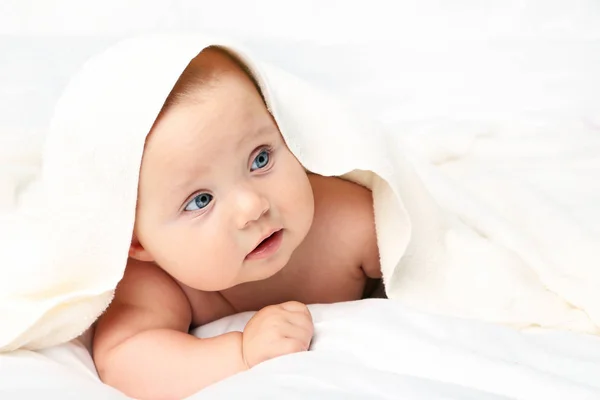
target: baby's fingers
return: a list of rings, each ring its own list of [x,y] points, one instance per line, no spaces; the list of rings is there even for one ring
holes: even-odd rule
[[[286,311],[295,313],[299,313],[307,315],[312,318],[312,317],[308,308],[305,304],[295,301],[291,301],[280,304],[280,307]]]
[[[304,314],[298,313],[288,313],[283,317],[287,323],[294,328],[304,332],[307,337],[312,337],[314,332],[314,327],[312,319],[308,316]]]
[[[291,339],[296,340],[302,343],[302,350],[307,350],[313,335],[312,328],[301,327],[289,324],[280,327],[279,330],[280,340],[285,339]]]
[[[280,340],[274,348],[276,353],[278,353],[273,356],[279,356],[289,354],[297,353],[307,351],[310,343],[305,340],[299,339],[292,337],[285,337]],[[290,333],[292,336],[293,334],[291,331]]]

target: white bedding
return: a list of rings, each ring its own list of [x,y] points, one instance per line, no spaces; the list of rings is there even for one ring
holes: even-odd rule
[[[192,399],[256,398],[391,399],[548,399],[600,399],[600,338],[566,333],[518,333],[509,329],[481,323],[429,316],[414,312],[387,300],[368,300],[359,302],[312,306],[316,333],[311,352],[288,356],[273,360],[214,385],[195,395]],[[33,399],[42,398],[122,400],[126,397],[99,382],[93,371],[93,364],[86,350],[78,341],[38,353],[25,351],[0,358],[0,396],[4,399]],[[199,336],[210,336],[224,331],[241,328],[251,314],[244,314],[213,323],[195,333]]]
[[[253,2],[252,10],[242,2],[178,2],[144,2],[146,19],[139,3],[103,2],[104,10],[76,8],[77,1],[40,2],[36,8],[11,0],[0,5],[0,170],[0,185],[8,185],[36,171],[38,160],[22,143],[41,140],[53,103],[70,75],[86,57],[116,40],[117,35],[150,29],[204,29],[234,33],[275,63],[338,92],[408,138],[415,152],[439,152],[438,172],[452,176],[458,189],[471,191],[476,203],[446,204],[459,209],[483,203],[496,210],[498,218],[522,219],[524,232],[553,231],[552,240],[536,244],[558,258],[579,262],[573,248],[600,249],[600,74],[600,10],[596,1],[508,1],[496,4],[467,0],[444,5],[432,0],[361,4],[307,2],[286,13],[272,1]],[[312,352],[276,359],[207,389],[192,398],[245,398],[501,399],[600,399],[600,338],[562,332],[517,333],[506,328],[474,322],[419,314],[391,301],[372,301],[311,307],[316,319],[316,337]],[[99,383],[86,348],[77,341],[48,350],[0,355],[0,399],[123,399],[123,395]],[[247,316],[237,316],[201,329],[202,334],[239,327]],[[237,8],[240,14],[209,20],[202,16]],[[319,55],[322,65],[308,65],[302,60]],[[77,18],[65,18],[68,10],[77,10]],[[53,26],[46,17],[65,19]],[[531,199],[545,207],[530,209]]]

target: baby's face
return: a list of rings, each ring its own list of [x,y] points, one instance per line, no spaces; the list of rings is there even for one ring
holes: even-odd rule
[[[157,121],[148,139],[141,167],[135,234],[146,259],[152,259],[173,277],[189,287],[205,291],[223,290],[241,283],[269,278],[283,268],[310,228],[314,210],[313,193],[304,169],[288,149],[253,83],[239,67],[222,54],[212,52],[207,55],[207,67],[215,68],[218,73],[208,84],[197,88],[193,101],[188,99],[167,109]]]

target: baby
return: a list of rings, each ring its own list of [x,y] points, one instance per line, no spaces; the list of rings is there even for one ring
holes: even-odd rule
[[[306,304],[356,300],[368,295],[369,282],[381,278],[371,192],[361,186],[335,177],[323,177],[307,172],[287,147],[252,78],[232,56],[216,48],[208,48],[193,60],[177,82],[148,136],[141,166],[135,227],[125,274],[116,291],[114,301],[97,323],[93,345],[94,360],[102,380],[130,396],[145,399],[183,398],[209,385],[274,357],[308,350],[313,334],[313,324]],[[234,332],[200,340],[189,333],[190,329],[243,311],[257,311],[242,332]]]

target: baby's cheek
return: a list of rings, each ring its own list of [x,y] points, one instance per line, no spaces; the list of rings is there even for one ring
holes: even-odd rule
[[[286,211],[292,215],[297,221],[297,222],[303,226],[311,224],[314,211],[314,199],[311,185],[306,174],[303,169],[294,171],[294,178],[286,180],[285,187],[281,192],[285,197]]]
[[[235,244],[230,241],[219,241],[219,243],[213,242],[202,246],[194,252],[195,258],[188,263],[193,270],[190,273],[190,279],[193,279],[195,288],[204,291],[219,291],[227,289],[236,284],[236,280],[240,265],[240,260],[235,257],[237,253],[234,248]]]
[[[285,170],[280,179],[282,181],[280,187],[282,189],[282,193],[288,198],[295,199],[294,203],[298,203],[298,201],[304,201],[302,202],[312,201],[312,189],[306,172],[304,168],[294,157],[290,152],[287,162]]]

